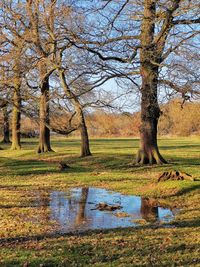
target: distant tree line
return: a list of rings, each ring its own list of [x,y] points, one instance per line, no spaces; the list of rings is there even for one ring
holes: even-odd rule
[[[162,114],[159,121],[158,126],[158,136],[189,136],[193,135],[200,136],[200,118],[198,114],[200,109],[200,103],[198,102],[192,103],[188,102],[182,107],[182,99],[175,99],[164,105],[161,105],[161,110]],[[139,131],[141,123],[140,112],[136,112],[132,114],[128,113],[115,113],[95,112],[87,118],[88,129],[90,136],[101,137],[140,137],[140,131]]]
[[[193,135],[200,136],[200,122],[198,114],[200,109],[200,102],[191,103],[187,103],[182,106],[182,100],[178,99],[175,99],[162,106],[161,107],[162,114],[158,126],[158,136],[189,136]],[[139,137],[140,133],[139,129],[141,124],[140,116],[140,112],[131,113],[123,112],[125,113],[107,112],[103,111],[95,111],[91,113],[86,115],[86,120],[88,127],[88,132],[91,137]],[[37,129],[37,123],[29,118],[23,117],[22,122],[21,133],[22,137],[33,138],[39,136],[39,132]],[[5,119],[3,111],[0,114],[0,126],[2,130],[1,133],[4,142],[6,143],[10,142],[10,135],[11,129],[8,129],[8,121],[4,122]],[[59,116],[60,123],[60,127],[65,126],[66,120],[65,116]],[[76,130],[68,136],[74,137],[78,137]],[[53,121],[59,119],[52,116]],[[4,134],[3,131],[4,130],[8,134]]]

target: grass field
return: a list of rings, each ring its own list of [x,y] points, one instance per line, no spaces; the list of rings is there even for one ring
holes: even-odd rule
[[[196,137],[163,139],[159,140],[160,151],[170,164],[161,166],[134,166],[133,162],[139,143],[139,139],[91,139],[92,157],[84,158],[79,158],[80,141],[75,139],[56,138],[52,139],[52,146],[55,152],[44,155],[36,155],[35,150],[38,141],[34,139],[23,140],[23,147],[21,151],[15,151],[7,150],[8,146],[2,145],[4,150],[0,150],[0,266],[145,266],[200,266],[200,138]],[[52,235],[55,225],[46,221],[49,211],[49,207],[37,206],[32,205],[38,197],[38,191],[44,201],[48,199],[48,190],[59,190],[63,191],[73,187],[84,187],[89,186],[111,189],[126,194],[131,194],[158,198],[167,205],[179,208],[179,212],[169,226],[160,225],[153,227],[147,224],[141,225],[136,228],[131,228],[100,231],[91,231],[80,234],[57,236]],[[198,181],[171,181],[156,183],[156,179],[161,172],[172,169],[177,169],[191,174]],[[63,172],[58,170],[58,161],[65,161],[72,167]]]

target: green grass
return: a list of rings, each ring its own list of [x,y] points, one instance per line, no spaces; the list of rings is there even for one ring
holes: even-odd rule
[[[133,161],[139,143],[139,139],[91,139],[92,157],[84,158],[79,158],[80,141],[76,139],[54,138],[51,145],[56,152],[38,156],[35,151],[37,144],[37,139],[29,139],[23,140],[23,149],[19,151],[9,151],[7,146],[3,145],[4,150],[0,151],[0,238],[7,240],[12,237],[13,242],[5,242],[1,244],[0,259],[0,266],[44,266],[176,266],[200,266],[200,218],[200,138],[196,137],[185,138],[161,139],[159,143],[161,153],[168,160],[169,164],[161,166],[134,166]],[[57,224],[48,222],[49,206],[33,207],[39,196],[45,202],[48,198],[48,189],[55,189],[64,191],[71,187],[80,187],[82,186],[93,186],[111,189],[126,194],[134,194],[159,198],[168,205],[175,206],[181,209],[172,223],[175,227],[171,228],[157,227],[157,228],[145,225],[132,229],[119,229],[100,232],[88,232],[81,235],[75,235],[55,237],[50,236]],[[197,181],[172,181],[156,183],[156,179],[161,172],[172,169],[177,169],[192,174]],[[58,163],[61,159],[67,162],[71,168],[62,173],[58,169]]]

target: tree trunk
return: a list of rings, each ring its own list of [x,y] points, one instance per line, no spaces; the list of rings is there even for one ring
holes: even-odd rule
[[[37,151],[37,153],[42,153],[54,151],[51,149],[50,138],[50,131],[46,124],[49,124],[49,82],[49,78],[45,78],[45,79],[42,84],[41,88],[40,105],[40,111],[39,109],[40,117],[40,124],[39,139],[39,143]]]
[[[7,104],[3,109],[3,123],[4,121],[3,128],[3,138],[2,143],[11,143],[10,138],[9,122],[9,114]]]
[[[90,151],[89,142],[89,140],[87,128],[85,121],[83,110],[83,108],[80,103],[78,98],[70,89],[66,82],[65,75],[63,70],[60,70],[59,73],[60,78],[62,86],[67,97],[71,98],[71,100],[74,106],[76,113],[76,115],[78,119],[79,127],[81,135],[81,157],[84,157],[92,155]]]
[[[137,154],[136,163],[141,164],[160,164],[167,163],[165,159],[160,155],[157,143],[157,130],[158,120],[160,115],[160,111],[157,100],[157,89],[156,84],[152,85],[152,83],[148,78],[146,82],[143,78],[143,86],[141,91],[142,93],[141,112],[141,116],[140,139],[141,137],[140,144],[140,148]]]
[[[81,157],[91,156],[92,155],[90,151],[89,140],[87,128],[85,121],[84,115],[82,110],[80,113],[80,118],[81,122],[80,125],[81,141]]]
[[[140,131],[141,137],[140,148],[137,154],[136,163],[143,164],[151,164],[158,163],[156,164],[167,163],[160,154],[158,149],[157,140],[157,130],[158,120],[160,115],[160,111],[158,103],[157,89],[159,68],[160,58],[159,50],[154,43],[154,33],[155,27],[154,23],[156,14],[156,4],[154,0],[145,0],[144,9],[144,16],[142,24],[141,35],[141,41],[142,47],[140,50],[140,56],[141,66],[140,70],[142,79],[142,83],[141,92],[142,96],[141,105],[141,126]]]
[[[21,110],[20,112],[21,106],[21,100],[20,89],[20,85],[14,89],[13,103],[12,118],[12,144],[11,149],[14,150],[20,150],[21,148],[20,136],[21,118]]]

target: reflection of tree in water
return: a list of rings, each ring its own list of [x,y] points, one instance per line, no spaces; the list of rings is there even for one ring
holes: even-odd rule
[[[89,190],[89,188],[82,188],[81,191],[81,196],[78,206],[78,210],[77,215],[75,221],[75,225],[79,225],[85,222],[87,218],[86,217],[86,207],[87,201]]]
[[[149,222],[155,222],[157,221],[159,216],[158,211],[158,206],[157,208],[156,203],[154,199],[148,198],[141,198],[141,212],[142,218]]]

